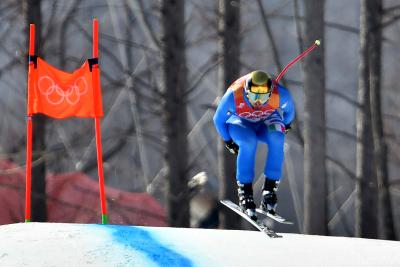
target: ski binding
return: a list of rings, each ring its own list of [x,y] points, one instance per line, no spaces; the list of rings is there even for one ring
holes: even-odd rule
[[[294,223],[286,219],[275,213],[275,214],[270,213],[263,210],[259,208],[257,208],[256,211],[257,213],[262,214],[275,221],[279,223],[286,224],[292,224]]]

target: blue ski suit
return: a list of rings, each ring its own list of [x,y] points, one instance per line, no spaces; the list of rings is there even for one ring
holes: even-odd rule
[[[220,101],[213,119],[217,131],[224,141],[232,140],[239,146],[239,150],[237,158],[237,167],[236,178],[241,184],[252,183],[254,176],[254,169],[257,144],[258,140],[268,145],[268,152],[264,170],[264,175],[270,179],[275,180],[280,180],[282,173],[282,169],[284,157],[285,126],[291,123],[295,115],[295,110],[293,100],[289,91],[282,86],[277,84],[274,88],[271,96],[267,103],[257,110],[253,108],[248,99],[244,89],[244,85],[250,74],[247,74],[234,82],[228,89]]]

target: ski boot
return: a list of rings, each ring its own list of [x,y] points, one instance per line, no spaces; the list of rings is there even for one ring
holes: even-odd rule
[[[240,182],[237,182],[238,186],[239,205],[243,212],[254,221],[257,221],[256,208],[256,206],[254,202],[253,195],[252,183],[241,184]]]
[[[265,180],[262,192],[262,199],[260,208],[264,211],[274,215],[276,214],[275,209],[276,211],[277,201],[278,201],[276,192],[278,187],[279,181],[276,180],[272,180],[266,177]]]

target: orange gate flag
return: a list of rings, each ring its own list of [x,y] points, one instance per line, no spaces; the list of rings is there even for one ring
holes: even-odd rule
[[[93,72],[88,60],[78,69],[71,73],[62,71],[49,64],[38,56],[35,68],[31,68],[28,77],[29,88],[28,93],[28,117],[39,112],[53,118],[60,119],[71,117],[83,117],[88,118],[102,117],[103,113],[100,87],[99,70]]]

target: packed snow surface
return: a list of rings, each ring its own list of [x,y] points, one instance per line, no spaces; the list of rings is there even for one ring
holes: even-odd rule
[[[44,266],[49,267],[66,266],[105,266],[109,267],[138,266],[142,267],[153,266],[208,266],[308,266],[375,266],[400,266],[400,242],[352,238],[315,236],[295,234],[282,234],[284,238],[272,239],[259,231],[214,230],[156,227],[47,223],[21,223],[0,226],[0,266]]]

